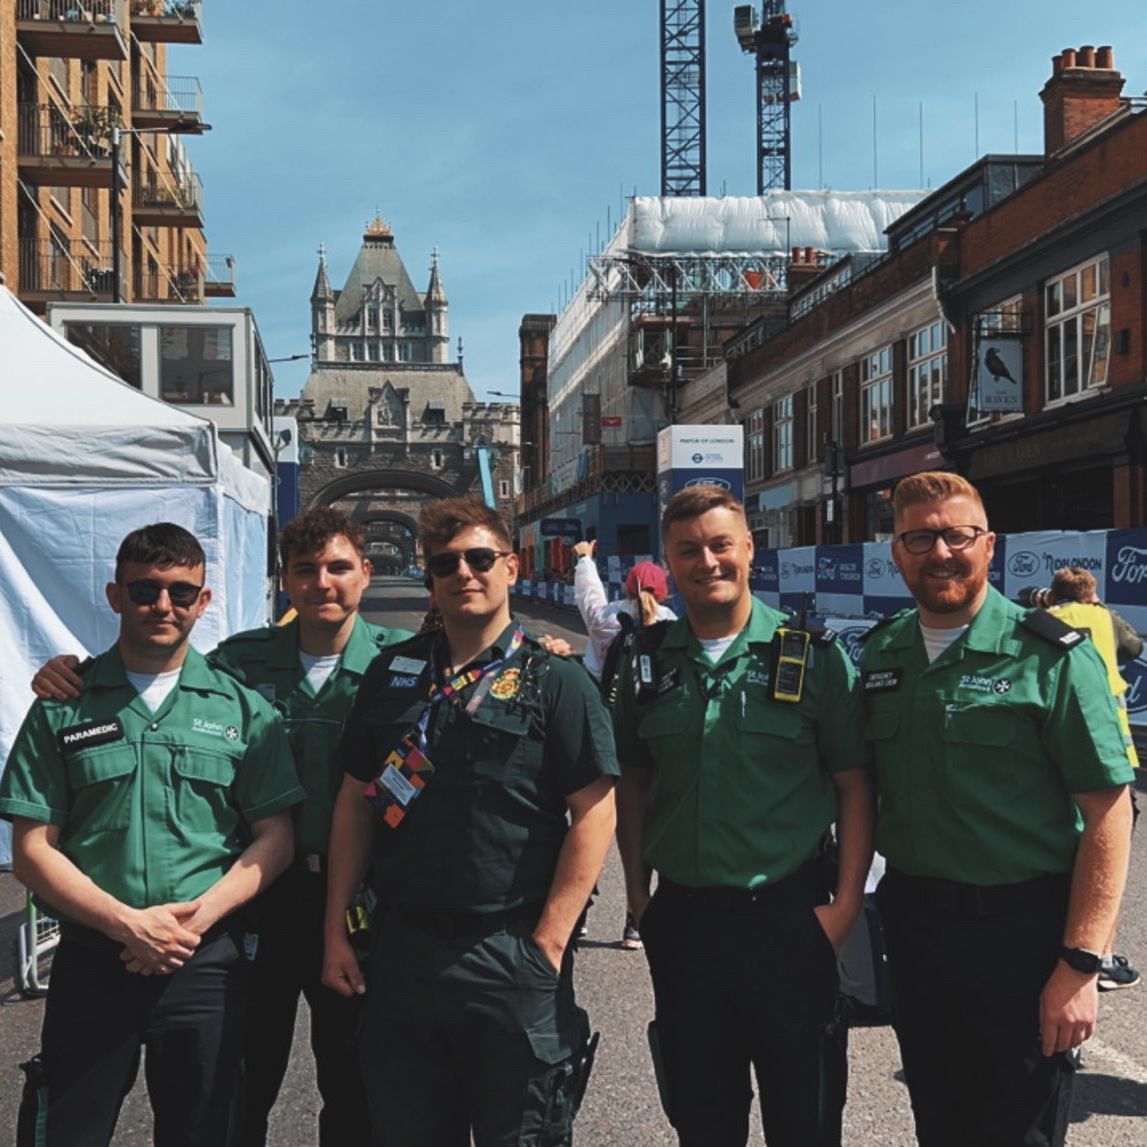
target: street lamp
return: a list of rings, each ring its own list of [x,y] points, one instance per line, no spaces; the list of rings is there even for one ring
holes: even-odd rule
[[[123,128],[116,126],[111,129],[112,169],[111,204],[112,254],[113,264],[114,302],[118,304],[124,302],[121,282],[122,268],[121,244],[122,214],[120,199],[123,188],[121,173],[121,141],[123,136],[135,136],[143,134],[186,135],[200,135],[212,130],[212,125],[195,121],[177,121],[165,128]]]

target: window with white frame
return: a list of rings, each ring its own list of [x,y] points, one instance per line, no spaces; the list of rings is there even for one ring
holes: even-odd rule
[[[746,481],[761,480],[764,476],[764,414],[763,410],[758,410],[751,413],[748,420],[749,429],[746,441]]]
[[[437,448],[432,450],[430,458],[431,462],[431,468],[437,470],[443,469],[445,465],[445,456],[442,450]]]
[[[806,462],[811,463],[817,460],[819,453],[819,432],[818,421],[817,388],[815,382],[809,384],[806,391]]]
[[[908,338],[908,427],[916,427],[930,424],[929,412],[933,406],[944,402],[947,389],[948,366],[947,351],[947,328],[945,322],[936,322],[911,333]]]
[[[1009,333],[1020,333],[1023,328],[1022,305],[1022,296],[1015,295],[976,315],[976,329],[980,339],[1002,332]],[[977,391],[975,378],[973,379],[972,390],[969,400],[967,418],[967,425],[971,426],[989,423],[994,418],[1009,417],[998,412],[983,410],[977,405]]]
[[[1103,255],[1048,281],[1045,286],[1045,394],[1047,403],[1054,402],[1106,384],[1110,349],[1110,305],[1109,258]]]
[[[793,408],[793,397],[791,394],[773,403],[773,473],[791,469],[793,465],[793,443],[794,431]]]
[[[835,371],[831,377],[831,441],[839,444],[843,442],[844,429],[843,408],[843,371]]]
[[[892,347],[888,345],[866,356],[861,360],[860,427],[859,442],[863,444],[877,441],[889,437],[892,432]]]

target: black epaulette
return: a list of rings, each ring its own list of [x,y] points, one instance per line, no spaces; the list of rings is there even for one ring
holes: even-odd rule
[[[837,631],[826,627],[813,625],[806,625],[805,629],[810,635],[811,641],[814,646],[826,647],[832,645],[837,639]]]
[[[1024,627],[1065,652],[1086,639],[1086,633],[1069,625],[1059,618],[1042,609],[1037,608],[1028,613],[1021,622]]]
[[[878,620],[857,638],[861,643],[866,641],[873,635],[880,630],[893,622],[902,618],[912,611],[908,609],[904,609],[884,617]]]

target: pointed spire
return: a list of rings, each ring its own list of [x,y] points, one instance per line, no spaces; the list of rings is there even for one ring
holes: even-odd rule
[[[447,298],[440,279],[438,266],[439,262],[438,248],[434,247],[432,254],[432,259],[430,283],[425,298],[425,304],[427,308],[435,305],[442,306],[447,306]]]
[[[318,250],[319,258],[319,265],[311,298],[312,303],[322,301],[333,300],[334,296],[328,279],[325,248],[325,244],[321,244]]]

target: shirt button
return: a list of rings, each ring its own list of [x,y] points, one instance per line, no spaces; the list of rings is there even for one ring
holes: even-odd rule
[[[150,725],[150,730],[153,731],[157,731],[159,727],[157,723],[154,723]]]

